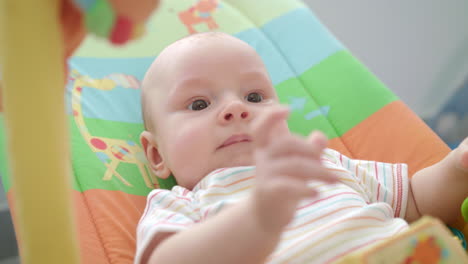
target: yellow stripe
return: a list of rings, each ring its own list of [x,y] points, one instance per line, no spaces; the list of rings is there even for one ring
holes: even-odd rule
[[[238,183],[246,181],[254,178],[256,176],[251,176],[249,177],[243,178],[234,182],[230,183],[226,185],[217,185],[209,186],[212,188],[226,188],[230,186],[234,185]]]
[[[356,240],[356,238],[375,236],[376,234],[376,232],[375,231],[371,231],[363,234],[359,234],[359,236],[357,237],[356,236],[343,241],[340,241],[340,243],[335,243],[333,247],[327,247],[327,251],[333,250],[342,245],[350,242],[354,240]],[[309,257],[307,260],[311,260],[315,259],[319,256],[324,254],[325,252],[326,251],[321,251],[320,253]],[[367,226],[365,227],[372,228],[380,228],[386,225],[384,224],[382,225],[373,225]],[[397,230],[392,230],[393,232],[397,232]],[[348,230],[349,231],[352,229]],[[384,238],[379,238],[382,239]]]
[[[324,155],[328,157],[336,164],[338,163],[338,161],[337,157],[334,156],[326,152],[324,152]]]
[[[226,196],[238,193],[249,189],[253,187],[252,185],[239,189],[228,193],[209,193],[202,196],[202,198],[210,197],[215,196]]]
[[[331,239],[343,233],[347,232],[361,229],[376,228],[380,228],[385,226],[385,223],[384,223],[380,225],[365,225],[343,229],[335,232],[313,243],[308,245],[308,246],[297,252],[286,260],[287,264],[288,263],[292,262],[293,259],[303,255],[303,254],[319,244],[324,243],[324,241]],[[309,235],[307,238],[311,237]]]
[[[309,237],[313,236],[318,232],[325,229],[343,222],[348,221],[354,220],[365,219],[379,220],[383,222],[383,220],[375,217],[363,216],[359,216],[357,217],[342,219],[341,221],[330,223],[332,224],[321,226],[323,227],[315,228],[318,231],[309,234],[301,240],[293,244],[288,247],[283,249],[277,253],[276,252],[275,256],[279,256],[285,254],[288,252],[297,245],[303,243],[304,241],[309,239]],[[328,238],[333,236],[342,231],[338,231],[328,236]],[[315,243],[315,244],[324,240],[325,240],[325,238],[321,240]]]
[[[357,184],[359,183],[355,180],[347,178],[339,178],[340,181],[347,182],[351,182]]]
[[[345,173],[349,173],[347,170],[334,168],[327,168],[327,170],[338,172]]]
[[[315,219],[310,220],[297,226],[292,227],[285,229],[285,232],[291,232],[305,226],[324,218],[325,217],[329,216],[337,212],[347,209],[360,207],[362,206],[347,206],[349,207],[340,208],[327,214],[321,216]],[[301,231],[301,233],[299,234],[289,236],[285,237],[287,236],[282,237],[282,240],[289,240],[302,236],[307,233],[314,229],[321,228],[323,227],[314,227],[306,231]],[[339,222],[333,223],[332,225],[339,223],[341,223],[341,221]],[[332,226],[330,225],[324,225],[327,226]]]

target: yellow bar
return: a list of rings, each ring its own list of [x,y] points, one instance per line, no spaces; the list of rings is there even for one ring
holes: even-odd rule
[[[59,9],[60,0],[0,0],[1,35],[3,33],[2,56],[4,87],[5,118],[7,131],[10,171],[13,177],[13,190],[17,231],[20,245],[22,263],[72,264],[79,263],[75,227],[73,222],[70,177],[68,131],[65,112],[64,95],[63,42],[60,30]]]

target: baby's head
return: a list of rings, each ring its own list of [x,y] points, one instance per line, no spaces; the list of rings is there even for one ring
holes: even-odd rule
[[[254,144],[250,129],[251,124],[261,112],[278,103],[278,99],[265,67],[259,55],[248,44],[227,34],[210,32],[193,35],[175,42],[163,50],[151,66],[143,81],[142,94],[143,115],[146,129],[141,135],[141,142],[152,171],[157,177],[166,178],[173,174],[179,185],[191,189],[206,175],[217,168],[254,165],[253,150]]]

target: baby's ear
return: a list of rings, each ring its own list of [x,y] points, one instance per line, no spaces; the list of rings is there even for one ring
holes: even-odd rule
[[[158,178],[165,179],[169,177],[171,173],[168,167],[167,167],[158,150],[158,147],[151,132],[147,131],[143,131],[140,136],[140,140],[143,150],[148,161],[149,166],[154,175],[156,175]]]

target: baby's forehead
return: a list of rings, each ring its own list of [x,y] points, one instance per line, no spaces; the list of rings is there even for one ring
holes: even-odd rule
[[[205,56],[215,56],[220,53],[239,52],[243,54],[247,57],[258,57],[256,56],[251,56],[256,54],[255,50],[243,41],[225,33],[217,32],[209,32],[205,33],[200,33],[191,35],[176,41],[165,48],[161,52],[157,57],[148,70],[143,80],[143,92],[142,96],[146,96],[151,93],[154,96],[153,90],[157,90],[161,88],[168,88],[169,84],[175,81],[189,69],[204,66],[199,62],[204,60]],[[263,67],[263,62],[258,65]],[[224,47],[219,49],[215,47]]]
[[[208,44],[214,44],[220,41],[232,42],[237,40],[233,37],[224,33],[214,32],[208,33],[201,33],[188,36],[174,42],[162,50],[150,67],[145,77],[145,79],[149,78],[163,71],[164,75],[158,77],[163,77],[172,73],[167,70],[173,67],[170,67],[177,63],[184,63],[189,57],[196,56],[198,50],[200,50]]]

